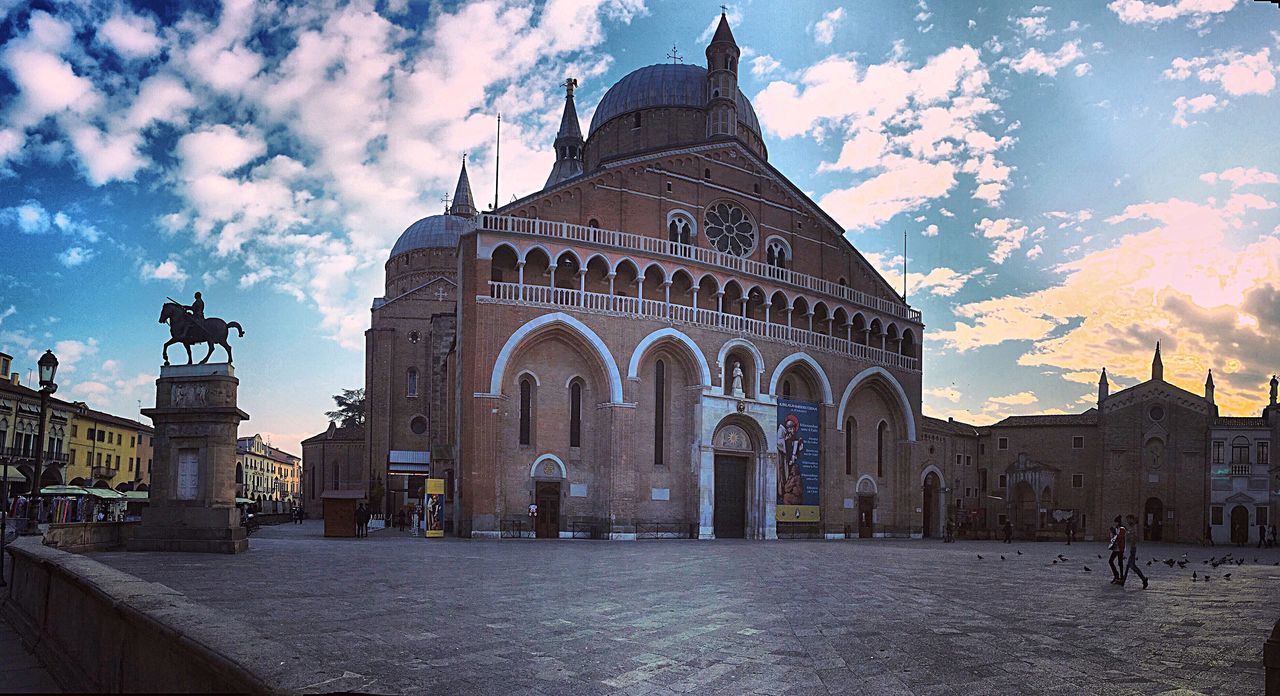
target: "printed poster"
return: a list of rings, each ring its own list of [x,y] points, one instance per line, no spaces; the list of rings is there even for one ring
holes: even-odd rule
[[[430,538],[442,538],[444,534],[444,507],[445,479],[429,478],[426,481],[425,512],[425,537]]]
[[[785,399],[779,399],[777,415],[777,451],[778,457],[776,518],[779,523],[814,523],[820,520],[820,480],[819,463],[820,459],[819,440],[820,407],[818,403]]]

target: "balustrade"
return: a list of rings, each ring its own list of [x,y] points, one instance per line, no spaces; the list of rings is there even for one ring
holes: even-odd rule
[[[590,312],[629,316],[703,326],[829,352],[853,356],[859,359],[913,371],[919,369],[917,359],[846,339],[768,321],[696,307],[643,298],[612,295],[536,285],[489,281],[490,295],[476,297],[479,303],[496,303],[579,309]]]
[[[921,322],[921,312],[897,302],[874,296],[852,288],[791,270],[705,248],[674,242],[664,239],[555,221],[488,214],[478,216],[478,227],[487,230],[561,239],[569,241],[687,259],[739,273],[788,284],[832,296],[868,309],[915,322]]]

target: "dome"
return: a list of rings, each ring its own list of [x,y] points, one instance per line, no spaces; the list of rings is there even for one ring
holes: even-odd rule
[[[410,225],[401,235],[391,250],[390,257],[394,258],[399,255],[417,249],[446,248],[451,249],[456,248],[460,235],[474,226],[472,221],[465,217],[453,215],[437,215],[424,218]]]
[[[609,89],[601,100],[594,114],[588,134],[588,138],[601,126],[618,116],[642,109],[666,107],[681,107],[702,108],[706,106],[707,72],[702,66],[681,64],[657,64],[638,69],[625,76]],[[736,98],[738,120],[757,136],[761,136],[759,121],[748,99],[739,90]]]

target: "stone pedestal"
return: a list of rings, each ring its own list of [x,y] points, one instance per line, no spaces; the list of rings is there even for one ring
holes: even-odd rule
[[[238,382],[231,364],[217,364],[164,366],[157,382],[156,407],[141,411],[154,423],[155,433],[149,504],[143,513],[142,525],[128,542],[129,551],[155,551],[237,553],[248,550],[248,542],[235,503],[236,443],[239,423],[250,417],[236,406]]]

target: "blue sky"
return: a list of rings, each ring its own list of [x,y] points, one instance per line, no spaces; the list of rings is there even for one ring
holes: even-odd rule
[[[0,347],[25,377],[45,347],[63,358],[59,394],[128,416],[150,401],[165,329],[156,322],[163,297],[205,292],[208,313],[242,323],[248,336],[234,342],[247,433],[261,431],[286,448],[324,427],[330,394],[363,381],[363,335],[389,247],[408,224],[441,208],[440,197],[451,192],[461,153],[467,152],[477,200],[493,200],[493,114],[504,113],[501,199],[535,191],[550,169],[564,76],[576,76],[583,128],[607,87],[635,68],[665,60],[673,44],[688,62],[700,62],[718,10],[713,3],[624,0],[261,4],[34,3],[0,0],[0,241],[11,251],[0,272]],[[731,3],[728,14],[743,53],[741,85],[760,115],[771,160],[848,228],[848,238],[899,287],[903,232],[907,234],[911,302],[925,312],[925,412],[983,423],[1011,413],[1078,411],[1088,406],[1102,365],[1121,387],[1146,378],[1153,343],[1162,339],[1167,378],[1196,392],[1211,367],[1224,413],[1256,412],[1277,365],[1280,298],[1276,73],[1280,68],[1280,10],[1271,4],[1226,0],[1087,3],[757,2]]]

